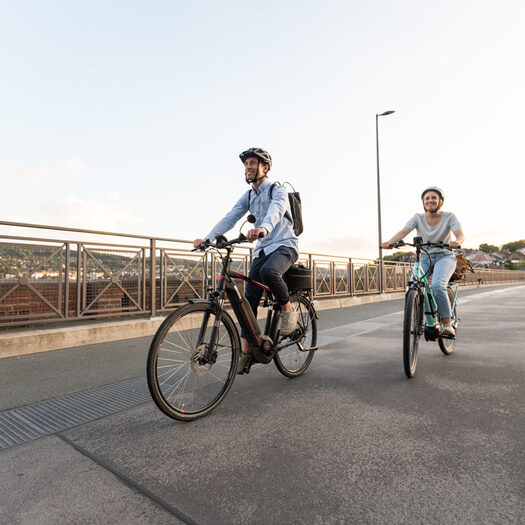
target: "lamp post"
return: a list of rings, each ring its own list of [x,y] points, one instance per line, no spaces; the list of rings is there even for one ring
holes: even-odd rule
[[[380,114],[376,114],[376,149],[377,171],[377,190],[378,212],[378,227],[379,249],[379,292],[384,294],[383,270],[383,259],[381,243],[382,243],[381,214],[380,184],[379,154],[379,144],[378,125],[378,121],[379,117],[389,115],[394,113],[396,111],[390,110]]]

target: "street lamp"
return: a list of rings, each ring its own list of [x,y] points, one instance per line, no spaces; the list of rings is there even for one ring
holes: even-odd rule
[[[378,211],[378,227],[379,249],[379,292],[384,294],[383,272],[383,258],[381,245],[382,241],[381,218],[380,182],[379,157],[379,146],[378,123],[378,118],[382,116],[386,116],[395,113],[394,109],[380,114],[376,114],[376,144],[377,166],[377,189]]]

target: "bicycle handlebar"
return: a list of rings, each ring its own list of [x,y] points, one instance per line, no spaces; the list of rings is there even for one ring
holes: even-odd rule
[[[398,248],[404,246],[410,246],[418,248],[427,247],[434,247],[447,249],[452,250],[461,248],[461,245],[456,248],[451,248],[449,244],[441,242],[435,243],[430,242],[422,243],[419,237],[414,238],[414,243],[408,243],[402,240],[398,241],[389,245],[388,249]]]
[[[223,236],[218,236],[214,243],[208,239],[201,243],[199,247],[190,251],[204,251],[209,248],[223,249],[235,244],[239,244],[247,242],[250,242],[245,235],[241,233],[238,237],[229,241]]]

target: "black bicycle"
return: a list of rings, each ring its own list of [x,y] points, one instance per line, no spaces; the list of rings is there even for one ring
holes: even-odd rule
[[[426,248],[431,247],[445,248],[453,251],[447,243],[423,243],[422,237],[415,237],[412,244],[401,241],[392,244],[388,248],[397,248],[403,246],[411,246],[416,248],[416,259],[411,280],[408,285],[405,301],[403,332],[403,363],[406,376],[410,378],[414,376],[416,370],[419,339],[423,334],[427,341],[437,341],[442,352],[446,355],[451,354],[455,348],[456,338],[444,335],[439,320],[437,304],[427,278],[430,271],[432,259]],[[458,296],[458,285],[452,282],[448,282],[447,292],[451,307],[451,324],[457,332],[459,321],[457,314]],[[430,261],[429,269],[425,273],[421,266],[421,252],[425,252],[428,256]]]
[[[296,330],[284,337],[279,334],[280,309],[268,287],[230,269],[231,256],[234,246],[248,241],[242,232],[238,238],[228,241],[223,236],[214,242],[207,241],[200,246],[202,250],[216,249],[222,260],[222,267],[216,288],[208,287],[208,299],[192,299],[185,305],[178,308],[167,317],[157,331],[150,346],[147,365],[147,381],[152,398],[162,412],[176,420],[189,421],[208,415],[225,397],[238,373],[249,373],[252,363],[266,364],[273,360],[279,371],[287,377],[296,377],[304,373],[309,366],[317,349],[317,316],[309,294],[310,278],[303,275],[294,275],[294,266],[282,276],[289,286],[291,303],[299,315]],[[249,304],[233,280],[241,279],[263,289],[265,293],[263,306],[268,309],[263,333]],[[227,297],[234,314],[247,339],[250,349],[250,357],[240,359],[241,347],[238,327],[231,315],[224,308]],[[218,250],[225,250],[225,255]]]

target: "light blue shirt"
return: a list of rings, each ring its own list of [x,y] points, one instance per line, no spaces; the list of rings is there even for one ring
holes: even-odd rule
[[[256,216],[256,221],[252,227],[265,228],[268,232],[267,236],[257,241],[254,253],[254,257],[258,256],[262,249],[266,256],[282,246],[290,247],[298,253],[298,239],[293,230],[293,224],[287,217],[292,218],[291,214],[287,189],[277,183],[272,190],[272,196],[270,200],[270,189],[272,184],[266,177],[258,188],[249,190],[238,200],[231,210],[211,231],[205,238],[212,240],[219,235],[223,235],[234,227],[237,222],[248,212]]]

